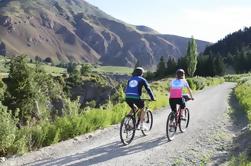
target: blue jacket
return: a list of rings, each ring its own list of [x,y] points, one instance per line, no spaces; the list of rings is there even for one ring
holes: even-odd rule
[[[140,99],[140,97],[142,93],[142,87],[144,86],[147,92],[151,99],[152,100],[154,100],[154,97],[151,89],[150,88],[148,83],[143,77],[139,76],[135,76],[131,77],[128,81],[125,93],[126,93],[126,98],[131,98]]]

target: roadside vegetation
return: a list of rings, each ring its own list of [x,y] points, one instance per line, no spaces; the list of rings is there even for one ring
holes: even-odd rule
[[[235,94],[239,102],[243,109],[246,113],[247,117],[249,120],[248,132],[251,132],[251,73],[245,73],[247,74],[235,75],[229,75],[225,76],[226,81],[237,82],[237,85],[234,91]],[[232,157],[232,158],[229,165],[233,166],[236,165],[244,166],[251,165],[251,143],[250,143],[246,145],[247,148],[241,153],[237,156]]]

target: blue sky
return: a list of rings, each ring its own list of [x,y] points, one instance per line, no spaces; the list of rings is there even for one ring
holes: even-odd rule
[[[114,17],[130,24],[139,25],[146,25],[156,30],[161,33],[168,34],[172,34],[187,37],[191,37],[192,35],[197,39],[213,42],[215,42],[223,38],[228,34],[243,28],[251,26],[251,0],[85,0],[88,2]]]

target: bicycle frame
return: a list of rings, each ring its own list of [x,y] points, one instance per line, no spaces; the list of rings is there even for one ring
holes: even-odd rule
[[[132,110],[131,111],[128,115],[130,115],[132,111],[133,114],[132,115],[134,118],[136,122],[136,128],[137,128],[140,122],[141,112],[140,110],[139,112],[140,109],[136,107],[138,106],[134,106],[134,109]],[[148,106],[144,107],[144,110],[141,110],[144,111],[145,111],[145,113],[148,108]]]
[[[170,112],[167,119],[166,128],[167,137],[169,141],[173,140],[177,129],[179,126],[180,131],[183,132],[185,131],[188,126],[190,117],[189,109],[186,107],[183,109],[182,110],[180,105],[175,107],[177,109],[175,113],[172,110],[171,114]],[[192,99],[188,98],[184,98],[185,102]],[[182,111],[184,111],[183,113],[182,115]],[[186,124],[185,125],[185,126],[182,125]],[[185,116],[180,116],[183,115]],[[184,120],[184,124],[183,122]]]

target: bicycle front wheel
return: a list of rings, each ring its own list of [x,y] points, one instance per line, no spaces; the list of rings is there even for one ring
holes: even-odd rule
[[[141,130],[141,131],[144,136],[148,135],[148,134],[152,128],[153,124],[153,117],[152,113],[148,108],[145,113],[144,122],[144,123],[146,130]]]
[[[136,126],[134,117],[132,115],[129,115],[125,116],[121,122],[120,129],[120,136],[121,142],[125,145],[127,145],[131,143],[135,135],[135,132]]]
[[[179,122],[179,128],[181,132],[185,132],[185,131],[189,124],[190,116],[189,110],[190,109],[186,108],[182,111],[184,111],[183,114],[183,115],[184,116],[180,117]]]
[[[176,134],[177,127],[175,117],[175,113],[171,112],[168,116],[166,126],[166,134],[169,141],[173,140],[174,138],[175,132]]]

